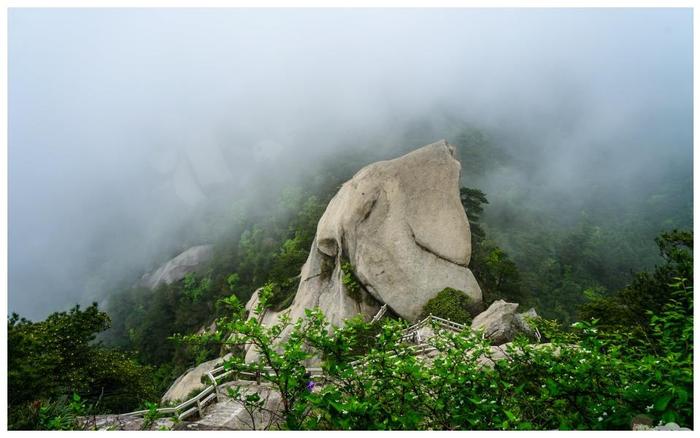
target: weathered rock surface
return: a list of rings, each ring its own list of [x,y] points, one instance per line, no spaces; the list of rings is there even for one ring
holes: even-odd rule
[[[332,324],[341,325],[344,320],[359,313],[371,318],[385,302],[393,312],[410,321],[417,319],[425,303],[446,287],[462,290],[475,302],[482,302],[482,293],[468,266],[471,254],[471,236],[468,221],[459,197],[460,162],[455,159],[455,149],[444,140],[423,147],[396,159],[374,163],[362,169],[350,180],[344,184],[329,204],[319,223],[309,257],[302,269],[300,285],[289,311],[293,320],[302,317],[306,308],[320,307]],[[362,291],[353,297],[343,284],[341,264],[350,263]],[[280,314],[268,311],[263,320],[266,324],[273,324]],[[257,292],[248,304],[249,309],[257,299]],[[246,360],[254,359],[255,353],[250,350]]]
[[[174,428],[180,430],[264,430],[275,429],[282,417],[282,400],[280,394],[270,385],[265,383],[259,384],[246,381],[236,381],[220,386],[221,394],[226,394],[229,386],[238,386],[243,394],[258,394],[263,403],[262,410],[248,412],[241,403],[222,395],[220,402],[209,405],[204,411],[203,417],[190,422],[184,422]]]
[[[637,431],[645,431],[649,430],[654,431],[691,431],[692,429],[686,427],[682,427],[676,423],[670,421],[670,423],[658,425],[653,427],[645,424],[633,424],[632,430]]]
[[[488,339],[495,345],[500,345],[512,341],[518,333],[522,333],[530,335],[533,331],[527,323],[527,317],[536,317],[537,314],[533,308],[520,314],[515,313],[519,306],[519,303],[509,303],[502,300],[497,300],[490,305],[488,309],[476,316],[473,320],[471,326],[472,330],[483,330],[484,336]]]
[[[221,362],[229,357],[227,354],[226,356],[208,361],[201,364],[196,367],[190,369],[180,376],[169,388],[162,398],[160,402],[165,403],[177,401],[185,401],[190,393],[197,389],[204,389],[209,383],[202,383],[202,378],[210,371],[217,367]]]
[[[126,415],[98,415],[96,416],[84,417],[78,421],[82,429],[104,431],[114,431],[118,430],[127,431],[152,430],[170,430],[175,424],[174,418],[169,417],[156,419],[152,422],[146,423],[143,417]]]
[[[140,286],[148,288],[152,290],[163,284],[168,285],[182,279],[188,274],[195,272],[199,272],[205,263],[211,259],[213,255],[213,245],[200,245],[192,247],[181,253],[161,266],[154,272],[143,276],[139,282]]]
[[[538,315],[534,308],[531,308],[525,312],[516,314],[514,320],[517,329],[521,332],[529,335],[534,334],[534,330],[528,322],[528,319],[533,319],[538,317]]]

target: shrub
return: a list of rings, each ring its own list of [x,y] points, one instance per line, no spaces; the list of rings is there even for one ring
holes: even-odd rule
[[[362,299],[362,291],[360,282],[357,279],[354,273],[354,268],[349,262],[345,261],[341,264],[342,276],[342,282],[349,296],[359,303]]]
[[[657,314],[650,315],[653,329],[651,339],[638,339],[633,343],[634,332],[600,332],[594,320],[576,323],[570,331],[563,331],[553,322],[537,321],[551,343],[534,345],[521,338],[505,348],[499,361],[485,339],[468,330],[458,333],[440,331],[428,341],[435,349],[430,362],[417,357],[409,345],[400,341],[405,323],[390,320],[381,325],[367,351],[355,362],[370,325],[356,318],[341,327],[332,327],[318,309],[307,309],[305,317],[293,322],[286,314],[273,327],[262,326],[259,317],[248,319],[236,299],[227,300],[234,308],[232,317],[219,322],[233,333],[228,342],[235,345],[248,345],[262,352],[256,362],[246,363],[236,356],[225,364],[231,369],[249,372],[271,370],[265,378],[281,396],[281,407],[271,413],[265,401],[234,386],[230,396],[242,403],[250,415],[267,413],[269,421],[254,427],[317,430],[449,430],[576,429],[595,430],[628,429],[633,418],[645,413],[653,422],[676,422],[684,427],[693,424],[692,313],[692,290],[682,278],[669,287],[674,299]],[[310,381],[305,367],[310,361],[321,361],[324,374],[322,386]],[[263,311],[268,294],[261,294],[261,300],[253,314],[259,316]],[[289,336],[279,339],[288,328]]]
[[[268,283],[265,287],[271,288],[271,294],[268,303],[271,310],[276,311],[280,311],[289,307],[295,298],[298,287],[300,283],[300,276],[289,278],[279,283]]]
[[[36,426],[61,428],[67,425],[67,416],[60,413],[55,415],[50,412],[65,410],[72,411],[83,402],[93,405],[95,413],[108,412],[123,412],[135,408],[141,401],[158,397],[149,374],[153,371],[148,367],[143,367],[126,353],[106,348],[95,342],[96,334],[108,328],[111,319],[94,304],[82,310],[77,306],[68,312],[58,312],[51,315],[44,321],[32,322],[13,314],[8,320],[8,408],[10,418],[9,429],[24,427],[21,417],[33,409],[38,414]],[[59,419],[50,423],[41,419],[55,417]]]
[[[470,309],[472,303],[469,297],[462,291],[448,287],[439,292],[436,296],[428,301],[424,306],[420,318],[421,320],[431,314],[436,316],[466,325],[470,324],[472,319]]]

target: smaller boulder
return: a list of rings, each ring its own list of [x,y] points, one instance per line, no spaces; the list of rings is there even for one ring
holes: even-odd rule
[[[214,254],[214,249],[213,245],[198,245],[188,249],[162,265],[152,273],[146,274],[142,277],[139,283],[140,286],[153,290],[164,284],[168,285],[181,280],[187,275],[191,273],[199,273],[205,267],[207,262],[211,260]]]
[[[533,307],[528,310],[528,311],[521,313],[515,315],[514,321],[518,330],[519,331],[528,335],[532,335],[536,332],[531,326],[528,321],[529,319],[533,319],[539,316]]]
[[[188,370],[184,373],[174,382],[163,396],[161,400],[162,404],[178,401],[185,401],[190,394],[195,390],[200,389],[202,390],[211,383],[202,383],[202,378],[210,371],[218,367],[223,361],[227,359],[230,355],[208,361]]]
[[[519,308],[519,303],[509,303],[503,300],[497,300],[490,305],[487,310],[481,313],[474,318],[471,325],[472,330],[482,330],[485,337],[491,341],[493,345],[501,345],[511,341],[520,333],[532,335],[534,331],[527,322],[528,318],[538,317],[534,308],[519,314],[515,312]]]

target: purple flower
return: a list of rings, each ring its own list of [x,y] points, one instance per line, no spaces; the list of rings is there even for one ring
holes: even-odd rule
[[[312,381],[309,381],[306,386],[306,388],[308,391],[312,391],[314,389],[315,385],[316,384]]]

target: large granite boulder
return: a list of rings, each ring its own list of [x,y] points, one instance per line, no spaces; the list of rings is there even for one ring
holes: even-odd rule
[[[513,340],[517,334],[522,333],[528,335],[534,335],[534,331],[528,324],[527,319],[537,317],[537,314],[534,309],[530,309],[526,312],[516,313],[519,303],[509,303],[503,300],[496,300],[486,310],[475,317],[472,322],[471,327],[475,331],[479,330],[483,331],[485,337],[490,340],[492,344],[497,345],[504,344]]]
[[[199,245],[190,248],[178,255],[161,266],[153,272],[145,275],[140,280],[139,285],[152,290],[163,284],[169,285],[182,279],[188,274],[192,273],[199,272],[202,268],[213,256],[213,245]]]
[[[448,287],[463,291],[474,302],[482,302],[481,290],[468,266],[471,253],[471,237],[468,220],[460,200],[459,185],[461,166],[455,155],[455,148],[443,140],[418,149],[401,157],[368,165],[343,185],[331,201],[319,222],[309,256],[302,269],[300,284],[293,302],[288,310],[293,321],[303,316],[306,308],[320,307],[332,324],[341,325],[344,320],[359,313],[371,318],[385,302],[394,313],[409,321],[416,321],[426,302]],[[353,276],[359,290],[349,290],[343,282],[343,274]],[[268,311],[262,322],[272,325],[280,314]],[[249,310],[257,300],[257,292],[248,304]],[[248,360],[257,356],[249,351]]]

